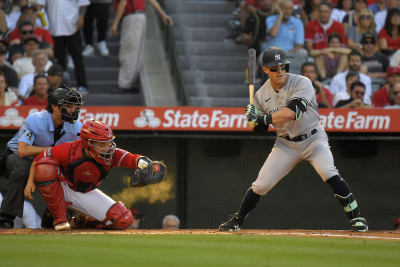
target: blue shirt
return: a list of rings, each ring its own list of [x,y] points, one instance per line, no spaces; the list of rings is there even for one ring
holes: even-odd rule
[[[273,46],[277,46],[281,48],[285,51],[288,51],[294,49],[296,44],[304,45],[304,28],[302,22],[297,18],[292,15],[286,23],[281,22],[280,27],[278,33],[274,39],[269,33],[268,33],[275,23],[279,15],[272,15],[267,17],[266,21],[267,27],[267,41],[264,48],[267,48]]]
[[[29,115],[19,130],[11,140],[7,144],[10,149],[16,154],[18,154],[18,143],[21,142],[27,143],[29,145],[37,146],[41,147],[52,146],[60,144],[66,142],[75,140],[80,139],[79,135],[82,125],[80,121],[73,123],[64,122],[62,128],[61,133],[65,133],[61,137],[55,144],[54,141],[54,126],[51,114],[46,110],[44,110],[39,112],[35,112]]]

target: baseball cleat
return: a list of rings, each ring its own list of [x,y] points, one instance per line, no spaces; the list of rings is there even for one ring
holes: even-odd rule
[[[244,218],[241,217],[237,214],[239,213],[235,213],[228,221],[223,223],[219,226],[219,230],[222,231],[238,231],[242,228],[239,227],[243,224]]]
[[[14,227],[14,222],[11,220],[1,217],[0,218],[0,229],[13,229]]]
[[[368,227],[366,219],[363,217],[358,217],[351,219],[350,222],[352,230],[358,232],[366,232],[368,231]]]
[[[54,226],[54,228],[56,231],[60,231],[69,230],[71,229],[70,224],[67,222],[63,222],[65,223],[60,223]]]

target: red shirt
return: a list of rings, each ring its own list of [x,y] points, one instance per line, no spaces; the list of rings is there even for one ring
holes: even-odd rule
[[[245,3],[246,7],[247,5],[251,5],[257,8],[259,7],[259,4],[257,0],[246,0]]]
[[[34,35],[39,41],[40,42],[46,42],[52,46],[54,46],[54,41],[49,31],[45,29],[36,27],[34,31]],[[10,33],[9,42],[10,43],[14,40],[19,40],[22,42],[18,29],[16,28]]]
[[[333,96],[330,91],[326,88],[323,88],[324,91],[327,99],[330,105],[333,106]],[[321,103],[322,100],[321,93],[318,93],[316,97],[316,99],[317,103]]]
[[[388,88],[384,87],[374,93],[372,100],[373,105],[376,107],[383,107],[391,104],[389,99]]]
[[[127,15],[135,12],[136,11],[144,11],[145,9],[145,0],[127,0],[127,5],[126,3],[125,9],[123,15]],[[114,9],[117,10],[120,0],[115,0],[114,3]]]
[[[387,32],[385,29],[383,29],[379,32],[378,39],[386,39],[387,43],[387,47],[392,48],[394,50],[400,49],[400,36],[397,37],[397,39],[393,39]]]
[[[43,101],[39,100],[35,95],[33,95],[31,96],[24,101],[24,105],[32,105],[43,106],[47,106],[48,102],[47,98]]]
[[[79,189],[79,184],[85,184],[88,191],[92,190],[102,182],[102,174],[91,159],[85,160],[78,165],[71,169],[72,168],[70,164],[82,159],[82,140],[75,140],[77,141],[63,143],[50,148],[41,153],[36,156],[35,161],[36,162],[43,157],[50,157],[58,161],[62,173],[60,173],[58,178],[67,183],[70,187],[76,191]],[[127,151],[117,148],[115,151],[113,160],[111,165],[101,164],[107,174],[112,167],[122,167],[129,168],[134,170],[137,169],[137,159],[142,156],[138,154],[133,154]],[[73,177],[69,177],[71,173],[73,173]]]
[[[335,21],[333,21],[331,27],[324,31],[318,20],[316,20],[309,22],[306,27],[305,40],[306,41],[313,43],[313,49],[322,49],[327,47],[327,39],[330,33],[336,32],[340,35],[342,40],[342,44],[346,44],[346,39],[343,26],[339,22]]]

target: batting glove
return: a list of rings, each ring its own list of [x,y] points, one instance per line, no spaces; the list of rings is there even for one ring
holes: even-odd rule
[[[251,123],[255,123],[257,121],[259,114],[258,116],[258,111],[256,107],[252,104],[248,104],[246,110],[246,118],[247,122]]]

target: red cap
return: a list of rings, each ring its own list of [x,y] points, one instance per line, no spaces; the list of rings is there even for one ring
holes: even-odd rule
[[[393,74],[399,73],[400,75],[400,67],[398,67],[390,66],[387,70],[387,75],[386,75],[387,77]]]
[[[396,218],[394,223],[394,227],[397,227],[400,223],[400,217],[399,217],[397,218]]]

